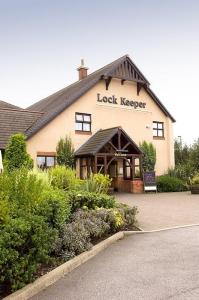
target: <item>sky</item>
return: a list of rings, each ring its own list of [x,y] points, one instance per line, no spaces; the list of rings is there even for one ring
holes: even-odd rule
[[[199,137],[199,86],[199,1],[195,0],[184,1],[174,0],[161,1],[151,0],[136,1],[132,0],[108,0],[94,1],[86,0],[82,1],[52,0],[0,0],[0,99],[24,108],[79,79],[76,68],[80,65],[80,61],[83,57],[90,73],[127,53],[151,83],[151,87],[177,121],[174,125],[174,133],[175,137],[181,136],[184,142],[191,143]]]

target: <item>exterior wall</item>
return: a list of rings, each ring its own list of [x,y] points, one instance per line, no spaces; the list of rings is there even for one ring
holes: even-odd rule
[[[157,156],[156,170],[157,174],[163,174],[170,167],[174,166],[174,150],[173,143],[172,122],[160,109],[146,92],[143,88],[137,96],[137,83],[125,81],[123,85],[122,85],[120,80],[113,79],[110,84],[108,90],[106,90],[104,81],[102,80],[86,93],[78,100],[64,111],[52,121],[28,140],[27,143],[27,147],[28,151],[36,162],[37,152],[54,152],[60,137],[64,137],[66,134],[71,136],[75,149],[78,149],[83,143],[87,141],[90,136],[88,134],[78,133],[75,132],[75,112],[88,113],[92,115],[92,134],[99,130],[117,126],[121,126],[134,141],[138,144],[143,141],[151,142],[156,146]],[[153,139],[152,121],[157,121],[164,122],[164,139]],[[119,105],[120,97],[124,97],[127,99],[146,103],[145,108],[136,108]],[[97,102],[97,94],[100,93],[100,97],[105,96],[110,98],[113,94],[118,100],[118,105],[106,103]]]

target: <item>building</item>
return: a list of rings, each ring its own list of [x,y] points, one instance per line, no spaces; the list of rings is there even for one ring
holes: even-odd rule
[[[152,142],[156,148],[157,154],[156,173],[159,175],[165,173],[170,168],[174,166],[174,150],[172,124],[175,120],[151,89],[147,79],[133,62],[127,54],[102,68],[88,75],[83,62],[78,69],[79,81],[34,104],[24,110],[19,108],[0,103],[0,149],[4,149],[10,134],[17,132],[24,132],[27,137],[27,149],[34,160],[35,165],[49,167],[54,165],[56,161],[56,147],[60,138],[69,135],[72,139],[76,152],[76,163],[77,171],[80,177],[86,177],[91,171],[96,172],[100,171],[109,174],[114,180],[115,187],[122,186],[120,189],[131,191],[130,184],[135,178],[141,177],[141,169],[142,153],[139,148],[139,143],[143,141]]]

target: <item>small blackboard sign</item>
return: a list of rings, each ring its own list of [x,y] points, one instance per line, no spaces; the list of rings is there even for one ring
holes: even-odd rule
[[[155,172],[153,171],[147,171],[149,172],[144,172],[143,176],[144,182],[144,190],[147,191],[157,191],[156,179]]]

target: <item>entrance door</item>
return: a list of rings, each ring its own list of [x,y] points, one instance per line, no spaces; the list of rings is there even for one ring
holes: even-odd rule
[[[111,186],[112,187],[113,187],[116,192],[118,189],[117,183],[118,171],[118,165],[116,160],[115,160],[111,162],[108,168],[108,172],[107,172],[111,179],[112,179]]]

